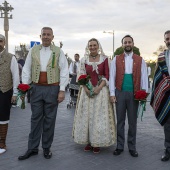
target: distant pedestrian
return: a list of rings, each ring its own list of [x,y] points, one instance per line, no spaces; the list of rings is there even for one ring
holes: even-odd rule
[[[150,82],[151,70],[151,66],[150,68],[149,64],[147,64],[147,68],[148,78],[148,88],[150,88]]]
[[[74,55],[75,61],[71,62],[69,69],[69,73],[71,76],[70,86],[71,85],[77,85],[77,81],[76,83],[78,69],[80,65],[80,59],[79,61],[80,57],[79,54],[76,54]],[[74,96],[74,94],[77,95],[78,94],[78,90],[77,90],[70,88],[70,96]]]
[[[23,68],[21,64],[19,63],[18,62],[19,72],[20,83],[22,83],[22,68]]]
[[[166,50],[158,56],[157,68],[153,79],[153,86],[151,98],[151,105],[153,108],[155,112],[155,115],[159,123],[163,126],[164,126],[164,130],[165,140],[164,139],[165,152],[161,159],[163,161],[168,161],[170,158],[170,30],[169,30],[164,33],[164,41],[168,49]]]
[[[19,77],[18,64],[16,59],[14,55],[7,52],[5,48],[5,38],[1,33],[0,35],[0,154],[4,153],[7,149],[6,144],[6,139],[8,128],[8,124],[10,119],[10,115],[11,103],[16,103],[17,94],[18,92],[17,88],[19,83]]]

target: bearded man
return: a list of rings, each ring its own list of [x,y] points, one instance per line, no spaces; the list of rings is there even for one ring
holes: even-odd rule
[[[122,38],[122,46],[124,50],[124,53],[120,55],[115,57],[111,63],[110,72],[109,84],[110,94],[110,100],[112,103],[116,103],[117,123],[117,147],[115,151],[112,153],[115,155],[119,155],[123,152],[124,148],[125,136],[125,128],[126,111],[127,113],[129,128],[128,133],[128,137],[127,141],[130,155],[134,157],[138,157],[138,153],[136,149],[136,142],[137,120],[137,116],[138,106],[139,102],[134,100],[134,93],[137,91],[142,89],[148,91],[148,84],[147,67],[145,61],[139,56],[133,53],[133,49],[134,43],[133,38],[129,35],[127,35]]]
[[[168,49],[166,50],[158,56],[157,69],[156,69],[153,81],[152,93],[151,98],[151,106],[152,106],[155,113],[156,118],[161,125],[164,126],[164,130],[165,140],[164,139],[165,152],[161,159],[163,161],[168,161],[170,158],[170,75],[170,30],[169,30],[164,33],[164,41]]]

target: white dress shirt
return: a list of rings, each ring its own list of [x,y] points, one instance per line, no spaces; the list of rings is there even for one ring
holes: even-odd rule
[[[65,87],[67,86],[69,78],[68,69],[68,62],[65,56],[63,51],[60,49],[59,65],[60,69],[60,91],[65,91]],[[30,84],[32,81],[31,82],[31,77],[32,59],[31,55],[32,47],[29,51],[29,52],[26,59],[25,64],[22,71],[22,82],[26,84]],[[42,45],[42,49],[40,51],[40,58],[41,70],[42,72],[46,72],[46,68],[52,52],[49,45],[49,47],[43,47]]]
[[[151,74],[151,67],[148,66],[147,68],[148,74],[148,78]]]
[[[73,63],[72,61],[69,68],[69,72],[72,76],[74,68],[74,63],[75,63],[77,67],[77,72],[80,64],[80,61],[76,62],[75,60]]]
[[[12,58],[10,68],[12,76],[13,86],[13,96],[17,96],[18,91],[17,88],[19,84],[19,73],[18,64],[16,59],[15,56],[12,56]],[[1,57],[1,53],[2,54],[4,50],[0,53],[0,57]]]
[[[117,55],[116,58],[115,56],[111,63],[110,70],[109,87],[110,92],[110,96],[115,96],[115,88],[116,72],[116,59]],[[142,58],[141,74],[141,89],[147,90],[145,91],[147,92],[148,90],[148,82],[147,67],[145,62]],[[129,54],[125,53],[124,52],[125,56],[125,74],[132,74],[133,68],[133,60],[132,55],[133,57],[133,52]]]

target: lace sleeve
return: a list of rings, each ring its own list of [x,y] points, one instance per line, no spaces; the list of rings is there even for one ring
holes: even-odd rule
[[[104,74],[102,78],[102,80],[105,80],[106,84],[107,87],[109,84],[109,80],[108,82],[109,78],[109,62],[107,57],[104,61]]]

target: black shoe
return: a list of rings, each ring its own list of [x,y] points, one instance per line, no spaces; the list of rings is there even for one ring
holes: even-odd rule
[[[23,160],[27,159],[32,156],[35,155],[39,154],[38,153],[38,151],[31,150],[27,150],[27,152],[23,155],[18,157],[18,160]]]
[[[169,153],[167,149],[166,149],[164,154],[161,159],[161,161],[165,161],[164,162],[169,160],[170,158],[170,151]]]
[[[130,153],[132,157],[138,157],[138,152],[135,150],[129,150],[129,154]]]
[[[46,148],[47,149],[43,149],[43,153],[45,158],[48,159],[50,159],[52,156],[52,151],[51,153],[50,149]]]
[[[113,153],[113,155],[120,155],[123,151],[123,149],[116,149]]]

